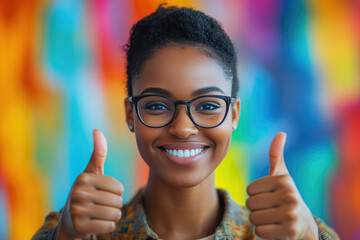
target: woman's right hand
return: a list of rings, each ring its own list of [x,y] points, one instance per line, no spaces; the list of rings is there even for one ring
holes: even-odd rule
[[[79,175],[75,181],[68,198],[65,206],[60,216],[58,226],[55,235],[55,239],[64,239],[87,238],[92,234],[107,233],[115,230],[116,222],[120,220],[121,216],[121,208],[123,204],[122,196],[124,188],[122,184],[114,178],[104,175],[104,168],[107,152],[107,143],[104,135],[98,130],[94,130],[93,134],[94,142],[94,150],[90,160],[84,172]]]

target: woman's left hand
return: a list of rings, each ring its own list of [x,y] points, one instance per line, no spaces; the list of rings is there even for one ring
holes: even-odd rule
[[[286,134],[280,132],[274,139],[270,148],[270,169],[269,176],[264,177],[256,180],[249,185],[247,189],[249,196],[246,205],[250,211],[249,220],[255,227],[255,234],[261,238],[270,239],[318,239],[318,230],[317,225],[309,209],[303,200],[297,189],[295,184],[286,167],[283,155],[283,150],[286,138]]]

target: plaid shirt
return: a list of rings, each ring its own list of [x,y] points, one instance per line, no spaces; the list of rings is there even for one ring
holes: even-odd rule
[[[90,236],[92,240],[106,240],[110,239],[123,240],[144,240],[159,239],[156,233],[151,230],[147,222],[143,206],[143,190],[141,189],[130,202],[122,207],[122,219],[117,223],[116,228],[112,233],[94,235]],[[215,231],[215,240],[250,239],[261,239],[254,235],[254,226],[250,223],[248,218],[249,212],[245,207],[239,205],[232,200],[228,192],[219,189],[218,192],[219,198],[221,202],[225,207],[224,216],[220,224]],[[58,221],[60,213],[58,212],[51,212],[46,218],[43,226],[38,231],[32,239],[35,240],[52,240]],[[319,239],[326,240],[339,239],[336,233],[317,217],[314,218],[318,226]]]

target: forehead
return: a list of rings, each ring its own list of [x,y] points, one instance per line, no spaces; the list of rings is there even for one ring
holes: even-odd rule
[[[156,51],[149,60],[145,63],[141,74],[139,78],[133,82],[133,94],[138,95],[147,88],[163,88],[169,91],[174,97],[187,98],[197,89],[212,86],[218,87],[227,95],[231,95],[231,80],[227,79],[225,75],[222,67],[218,64],[216,60],[197,48],[190,46],[183,46],[171,45],[169,46],[163,47]]]

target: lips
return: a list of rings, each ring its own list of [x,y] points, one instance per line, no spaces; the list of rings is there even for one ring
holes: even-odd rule
[[[167,144],[160,147],[159,147],[162,151],[166,158],[176,165],[187,166],[194,164],[199,161],[205,153],[208,147],[204,144],[196,143],[184,143],[180,144]]]

